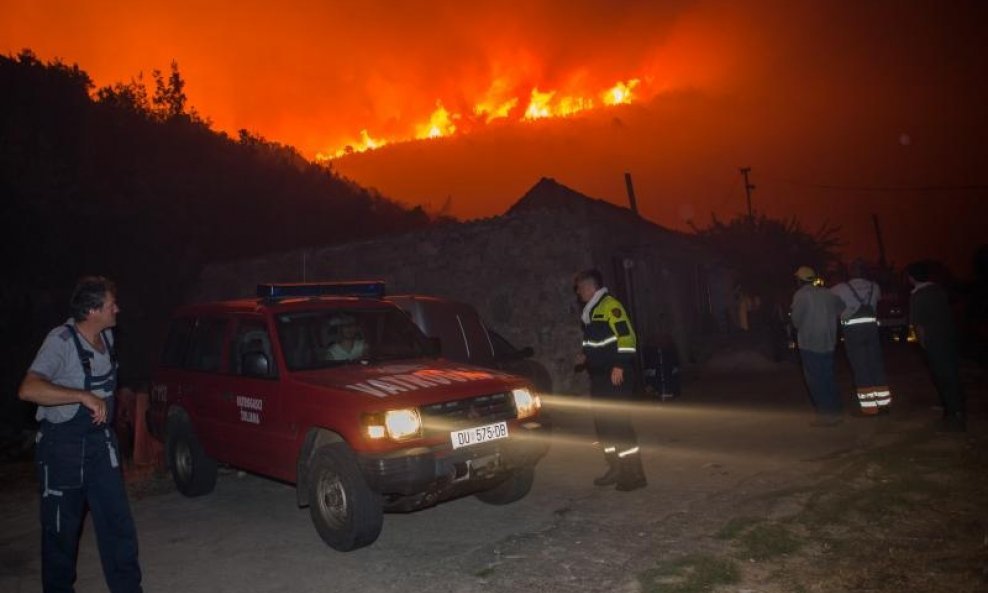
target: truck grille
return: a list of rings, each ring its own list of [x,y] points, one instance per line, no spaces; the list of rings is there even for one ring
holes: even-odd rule
[[[515,418],[516,412],[513,398],[510,393],[505,392],[421,406],[420,410],[426,435],[431,436],[473,426]]]

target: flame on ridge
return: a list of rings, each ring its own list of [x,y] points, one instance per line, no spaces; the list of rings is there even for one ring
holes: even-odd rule
[[[423,139],[436,138],[453,134],[457,129],[453,121],[460,118],[459,114],[451,114],[446,110],[441,101],[437,101],[437,108],[430,116],[428,123],[416,126],[416,130],[415,139]]]
[[[391,143],[416,139],[420,140],[447,137],[459,132],[464,133],[499,119],[534,120],[558,117],[566,117],[596,108],[630,104],[637,99],[636,91],[642,82],[635,78],[624,81],[619,81],[611,87],[592,96],[562,94],[556,90],[540,91],[537,87],[533,87],[523,110],[519,109],[521,103],[518,96],[509,96],[508,85],[504,80],[496,80],[486,97],[475,105],[470,113],[464,114],[449,111],[441,101],[437,100],[435,109],[423,123],[415,125],[415,132],[411,137],[386,139],[372,137],[366,129],[361,130],[358,139],[333,152],[315,154],[315,161],[323,162],[349,155],[376,149]]]

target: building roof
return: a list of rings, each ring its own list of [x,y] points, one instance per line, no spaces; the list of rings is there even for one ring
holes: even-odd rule
[[[534,185],[512,206],[507,210],[506,214],[518,214],[535,210],[563,210],[594,218],[603,217],[610,220],[618,219],[631,224],[639,224],[669,233],[680,234],[641,217],[626,207],[617,205],[607,201],[588,196],[570,188],[549,177],[543,177]]]

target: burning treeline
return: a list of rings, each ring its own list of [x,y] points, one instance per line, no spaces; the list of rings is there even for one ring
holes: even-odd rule
[[[653,93],[649,92],[649,85],[640,78],[633,78],[623,81],[619,81],[607,88],[580,92],[546,89],[535,86],[526,93],[502,79],[496,80],[485,94],[474,102],[472,109],[461,111],[448,109],[441,100],[437,100],[435,110],[405,134],[386,137],[375,137],[367,128],[359,130],[359,138],[330,153],[319,152],[315,160],[325,161],[355,153],[376,149],[391,143],[444,137],[460,133],[468,133],[501,120],[512,122],[570,116],[589,110],[631,103]]]

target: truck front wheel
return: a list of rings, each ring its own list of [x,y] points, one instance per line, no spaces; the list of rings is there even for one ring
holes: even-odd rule
[[[352,454],[344,443],[335,443],[321,447],[315,452],[309,466],[308,497],[311,518],[317,531],[326,544],[339,551],[350,551],[373,543],[379,536],[383,522],[383,512],[380,497],[370,489],[359,470]]]

